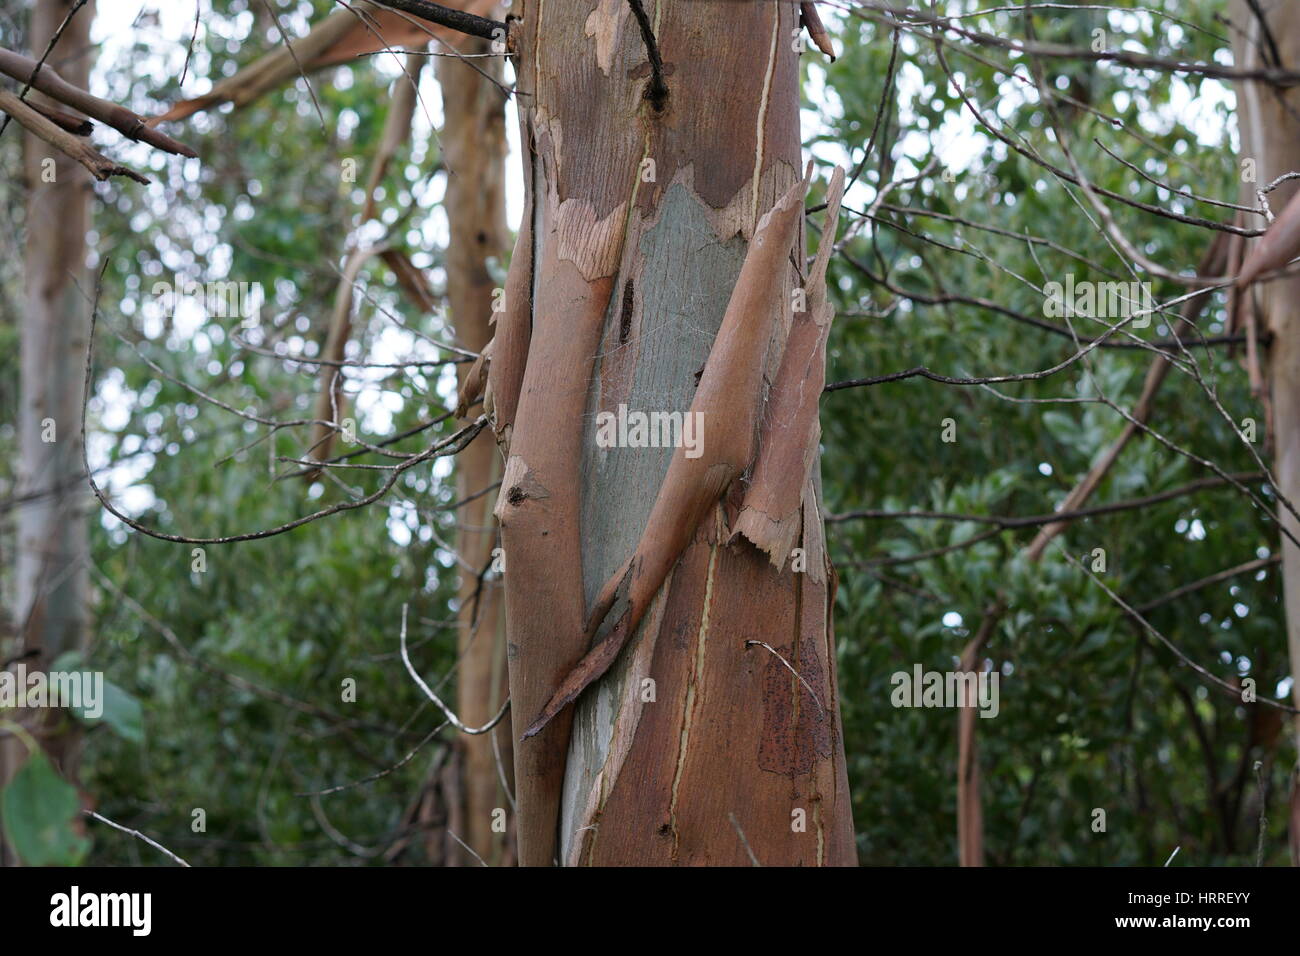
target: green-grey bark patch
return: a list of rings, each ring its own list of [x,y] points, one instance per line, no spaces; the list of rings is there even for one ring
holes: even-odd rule
[[[617,411],[602,404],[602,368],[618,349],[632,349],[632,383],[624,399],[630,412],[688,412],[696,386],[696,376],[707,359],[744,257],[746,244],[738,237],[719,242],[699,200],[679,183],[666,191],[659,220],[640,237],[641,268],[635,276],[619,275],[617,289],[632,288],[640,323],[630,322],[634,306],[621,295],[612,296],[588,400],[584,444],[582,532],[584,593],[588,610],[604,584],[633,552],[643,533],[673,454],[673,448],[603,448],[596,446],[596,414],[602,410]],[[560,844],[562,861],[567,858],[595,777],[606,761],[631,661],[636,659],[637,633],[609,673],[577,702],[562,801]]]

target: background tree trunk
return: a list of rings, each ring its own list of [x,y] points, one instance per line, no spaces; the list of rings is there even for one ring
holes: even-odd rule
[[[14,608],[19,653],[34,652],[26,661],[28,669],[47,668],[60,653],[83,646],[88,618],[86,491],[79,436],[86,342],[94,281],[85,266],[92,178],[82,166],[28,133],[24,138],[24,170],[28,191],[25,255],[26,308],[21,327],[18,496],[37,496],[18,508]],[[94,53],[89,39],[94,3],[80,10],[65,29],[46,62],[69,83],[86,89]],[[65,730],[61,711],[23,715],[65,776],[75,776],[79,736]],[[30,16],[30,54],[39,59],[74,5],[72,0],[39,0]],[[25,757],[25,747],[13,738],[0,740],[0,787],[13,777]],[[35,91],[30,91],[30,101],[53,103]]]
[[[505,219],[504,176],[505,151],[504,97],[500,89],[474,68],[498,79],[502,72],[499,58],[478,58],[467,61],[440,57],[437,74],[442,90],[444,121],[439,140],[448,177],[444,202],[450,233],[446,264],[448,299],[459,345],[478,352],[491,340],[492,292],[498,284],[489,271],[488,259],[504,260],[508,230]],[[458,630],[457,713],[470,727],[485,725],[500,707],[507,689],[500,575],[487,572],[498,537],[492,511],[497,495],[483,491],[500,479],[500,457],[489,435],[481,434],[456,459],[457,501],[479,496],[456,510],[456,548],[463,562],[480,573],[475,575],[462,568]],[[465,833],[457,834],[485,861],[496,866],[508,857],[508,832],[493,831],[494,818],[505,824],[510,802],[502,788],[498,760],[504,769],[512,764],[511,734],[505,721],[489,734],[459,737],[458,746],[463,763]],[[474,57],[489,52],[488,41],[467,37],[458,45],[462,53]],[[470,366],[459,366],[462,384]]]
[[[855,852],[839,715],[831,619],[835,576],[825,552],[814,460],[798,539],[807,571],[778,568],[744,538],[729,544],[742,482],[706,517],[613,669],[534,738],[518,737],[587,648],[583,623],[603,585],[630,558],[645,529],[674,449],[596,447],[595,415],[603,411],[687,412],[758,220],[801,175],[796,4],[701,2],[646,10],[663,62],[666,96],[655,96],[646,41],[627,0],[527,2],[516,30],[519,99],[529,194],[524,239],[512,265],[509,341],[529,340],[518,403],[498,385],[518,376],[505,349],[493,347],[494,400],[507,460],[498,508],[507,558],[506,595],[522,864],[853,864]],[[765,384],[776,372],[791,317],[786,306],[768,348]],[[792,255],[781,284],[786,303],[805,272],[802,256]],[[531,303],[520,303],[515,290],[531,290]]]
[[[1253,285],[1245,294],[1253,297],[1261,327],[1273,335],[1267,359],[1267,377],[1272,409],[1271,433],[1280,495],[1300,507],[1300,311],[1300,277]],[[1282,174],[1300,169],[1300,90],[1247,81],[1236,84],[1242,161],[1254,161],[1254,178],[1243,182],[1243,204],[1258,204],[1256,192]],[[1239,67],[1256,68],[1272,64],[1274,46],[1287,69],[1300,64],[1300,6],[1281,0],[1259,0],[1257,16],[1246,0],[1234,0],[1231,10],[1236,61]],[[1281,542],[1288,642],[1295,705],[1300,707],[1300,548],[1284,537]],[[1300,864],[1300,778],[1293,774],[1290,823],[1293,862]],[[1297,193],[1300,183],[1293,180],[1279,187],[1267,197],[1273,212],[1280,213]],[[1300,540],[1300,524],[1283,505],[1277,508],[1285,529]],[[1300,747],[1300,720],[1293,720],[1293,734]]]

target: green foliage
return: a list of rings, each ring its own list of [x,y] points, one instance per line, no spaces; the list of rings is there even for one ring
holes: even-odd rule
[[[7,786],[0,790],[0,815],[3,819],[5,838],[24,863],[31,866],[60,865],[75,865],[84,859],[89,848],[89,841],[77,832],[74,821],[81,815],[77,790],[58,775],[43,752],[35,748]]]
[[[889,675],[920,662],[928,670],[950,670],[998,597],[1007,605],[983,656],[1002,675],[999,718],[978,721],[988,861],[1001,864],[1162,864],[1176,845],[1185,864],[1253,863],[1262,800],[1253,763],[1259,760],[1268,804],[1265,862],[1286,862],[1284,805],[1294,753],[1285,733],[1265,747],[1251,736],[1264,714],[1209,687],[1130,618],[1062,549],[1090,566],[1094,548],[1106,551],[1105,584],[1135,606],[1277,548],[1277,528],[1243,495],[1224,485],[1137,510],[1076,521],[1037,564],[1022,555],[1037,528],[1011,529],[929,560],[906,560],[989,531],[971,522],[900,519],[831,524],[831,549],[840,573],[837,614],[844,721],[862,859],[877,864],[955,863],[956,715],[951,710],[891,708]],[[1050,281],[1126,278],[1126,263],[1098,232],[1081,192],[977,129],[975,147],[944,131],[972,129],[932,44],[903,34],[898,59],[899,82],[864,174],[866,201],[848,201],[841,233],[882,184],[914,175],[933,160],[934,172],[889,193],[870,227],[831,263],[842,306],[831,342],[830,381],[886,374],[919,365],[950,376],[985,376],[1053,368],[1075,350],[1072,341],[1017,320],[1017,315],[1044,320],[1042,285]],[[1142,388],[1150,352],[1106,348],[1046,378],[985,388],[944,385],[918,378],[828,394],[823,404],[825,498],[830,511],[869,509],[984,515],[1034,515],[1052,512],[1120,433],[1126,421],[1097,396],[1130,410]],[[1080,102],[1056,101],[1076,157],[1092,183],[1135,200],[1205,218],[1224,219],[1223,210],[1191,202],[1147,181],[1094,145],[1094,138],[1154,179],[1204,195],[1237,200],[1230,99],[1217,81],[1149,74],[1069,60],[1044,60],[1047,84]],[[1250,676],[1270,699],[1288,674],[1278,572],[1271,567],[1204,588],[1149,612],[1149,621],[1189,657],[1229,682]],[[1203,382],[1175,370],[1159,394],[1152,426],[1171,441],[1235,473],[1259,468],[1209,399],[1208,388],[1236,422],[1265,419],[1235,355],[1222,348],[1192,348]],[[1039,41],[1088,48],[1095,28],[1109,30],[1108,46],[1224,63],[1229,29],[1215,19],[1222,4],[1144,3],[1186,21],[1111,11],[1045,12],[1034,19]],[[881,101],[890,53],[890,31],[865,15],[845,20],[842,56],[823,71],[836,105],[812,148],[830,160],[842,145],[858,163]],[[996,50],[957,43],[943,54],[999,129],[1063,169],[1068,167],[1036,94],[976,59],[1007,62]],[[1119,502],[1171,490],[1211,474],[1151,437],[1133,439],[1088,504]],[[1212,233],[1108,202],[1119,223],[1151,259],[1174,268],[1193,268]],[[1010,11],[962,20],[969,30],[1024,39],[1022,13]],[[1217,292],[1199,322],[1205,336],[1224,333],[1225,301]],[[1138,335],[1149,341],[1170,335],[1163,316]],[[1156,282],[1157,302],[1183,294],[1179,285]],[[1093,808],[1107,809],[1107,832],[1092,832]],[[942,420],[955,421],[957,442],[941,441]],[[1075,319],[1079,335],[1099,335],[1100,324]]]

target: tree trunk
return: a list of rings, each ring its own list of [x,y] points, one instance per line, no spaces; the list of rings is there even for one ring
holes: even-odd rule
[[[1245,293],[1252,298],[1262,326],[1273,335],[1266,363],[1272,410],[1270,437],[1274,446],[1275,472],[1281,495],[1300,508],[1300,312],[1300,277],[1257,284]],[[1246,81],[1237,83],[1237,112],[1242,160],[1254,162],[1254,176],[1243,183],[1243,204],[1257,204],[1256,190],[1300,166],[1300,90]],[[1272,64],[1274,44],[1283,65],[1290,69],[1300,62],[1300,7],[1284,0],[1262,0],[1257,4],[1234,0],[1232,10],[1235,56],[1238,67],[1254,68]],[[1283,581],[1292,677],[1300,678],[1300,547],[1282,537]],[[1300,780],[1293,780],[1291,803],[1291,842],[1293,861],[1300,865]],[[1274,212],[1281,212],[1296,194],[1300,184],[1293,180],[1278,187],[1267,199]],[[1300,540],[1300,524],[1284,505],[1277,508],[1284,528]],[[1293,702],[1300,707],[1300,680],[1293,681]],[[1300,747],[1300,720],[1294,720],[1293,732]],[[1251,7],[1259,7],[1259,17]]]
[[[46,669],[60,653],[83,646],[87,622],[87,490],[82,469],[80,422],[86,345],[93,281],[85,265],[92,178],[82,166],[30,134],[24,136],[24,163],[28,197],[25,248],[26,308],[21,327],[18,496],[36,496],[18,508],[14,612],[20,652],[35,652],[26,661],[28,669]],[[88,38],[94,9],[91,3],[71,20],[46,62],[72,84],[85,89],[94,53]],[[75,775],[78,735],[59,731],[64,717],[57,712],[21,715],[66,776]],[[74,4],[69,0],[39,0],[31,14],[30,43],[33,57],[40,58]],[[22,764],[26,750],[14,737],[0,741],[0,787],[9,781]],[[30,101],[52,103],[33,90]]]
[[[488,269],[488,258],[504,259],[507,234],[504,194],[504,97],[500,89],[474,68],[499,78],[500,60],[487,58],[464,61],[449,57],[438,60],[438,77],[443,96],[444,121],[439,140],[448,174],[444,205],[450,224],[446,266],[448,298],[459,345],[481,353],[493,336],[489,322],[496,283]],[[487,723],[500,707],[506,690],[500,575],[489,571],[497,536],[492,511],[496,496],[483,491],[500,479],[500,458],[489,436],[482,434],[456,457],[458,502],[479,495],[457,510],[456,550],[467,567],[461,569],[458,621],[457,713],[465,723],[476,728]],[[498,760],[506,768],[512,760],[511,736],[505,723],[488,734],[460,737],[458,745],[463,764],[465,833],[458,835],[486,862],[497,865],[507,858],[508,844],[505,828],[509,799],[502,789]],[[468,37],[457,46],[464,55],[477,56],[488,52],[489,42]],[[462,384],[469,366],[460,366]]]
[[[512,33],[529,199],[490,368],[491,409],[507,461],[498,507],[507,562],[505,581],[521,864],[836,865],[856,862],[830,628],[835,575],[826,555],[819,505],[815,434],[796,450],[808,477],[797,487],[793,523],[770,522],[796,536],[770,558],[745,537],[732,538],[746,485],[735,480],[698,515],[651,513],[677,451],[669,447],[600,447],[596,422],[601,412],[687,413],[701,384],[728,370],[704,370],[759,221],[801,177],[796,4],[701,2],[646,10],[662,61],[666,92],[657,92],[646,40],[628,0],[526,0]],[[535,736],[519,739],[588,648],[587,618],[646,537],[670,537],[676,523],[693,532],[629,641],[610,670]],[[755,400],[736,404],[735,433],[757,424],[791,326],[790,303],[804,276],[802,215],[795,215],[794,241],[770,269],[774,292],[755,309],[777,313],[750,378]],[[706,450],[730,443],[736,436],[709,415],[702,439]]]

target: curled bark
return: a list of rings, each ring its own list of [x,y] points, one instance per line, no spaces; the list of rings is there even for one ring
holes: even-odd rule
[[[521,225],[506,281],[503,309],[494,315],[495,327],[484,390],[490,398],[491,407],[488,411],[499,443],[504,453],[508,454],[528,356],[532,317],[533,245],[531,220],[526,216]]]
[[[1238,288],[1247,288],[1263,275],[1282,268],[1300,253],[1300,193],[1293,196],[1282,212],[1257,241],[1242,265],[1236,284]]]
[[[500,523],[507,562],[506,606],[509,625],[507,649],[512,712],[536,713],[584,651],[582,582],[570,570],[581,567],[579,475],[585,389],[574,388],[557,371],[589,370],[613,284],[607,278],[587,279],[571,262],[559,260],[554,240],[543,245],[542,260],[551,280],[539,289],[536,311],[553,319],[538,326],[531,338],[513,433],[495,513]],[[545,736],[516,742],[515,751],[521,865],[544,865],[553,860],[569,719],[556,721]],[[567,573],[553,574],[555,568],[567,569]]]
[[[844,170],[835,168],[826,199],[825,227],[814,263],[804,286],[805,308],[795,314],[764,419],[757,460],[734,529],[733,537],[743,535],[768,555],[774,567],[783,567],[800,533],[805,501],[816,507],[811,478],[820,439],[819,400],[825,381],[825,350],[835,310],[828,301],[825,282],[827,264],[835,241],[838,215],[844,189]]]
[[[482,349],[461,382],[458,391],[458,399],[454,414],[459,418],[466,418],[470,407],[484,396],[488,380],[493,342],[489,341]]]
[[[833,62],[837,59],[828,34],[817,10],[815,0],[801,0],[800,7],[803,23],[815,45],[823,53]]]

